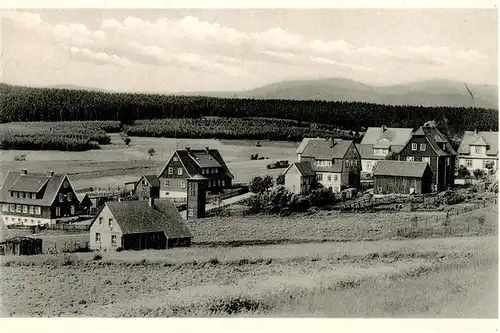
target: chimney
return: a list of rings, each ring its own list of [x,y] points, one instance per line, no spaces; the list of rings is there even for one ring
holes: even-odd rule
[[[209,147],[205,147],[205,150],[208,154],[209,150]]]
[[[54,172],[52,171],[47,171],[46,174],[47,177],[52,177],[54,174]]]
[[[383,125],[382,128],[382,132],[385,132],[387,130],[387,126],[385,125]]]
[[[148,205],[153,208],[155,207],[154,203],[154,199],[155,198],[152,197],[148,198]]]
[[[335,141],[333,137],[331,137],[329,138],[330,148],[333,148],[335,144]]]
[[[187,152],[190,152],[190,147],[188,146],[186,146],[185,149]]]
[[[20,172],[20,175],[26,175],[27,174],[27,170],[26,169],[22,169]]]
[[[477,135],[477,129],[474,129],[474,135]]]
[[[120,197],[118,197],[118,202],[122,202],[122,198]]]

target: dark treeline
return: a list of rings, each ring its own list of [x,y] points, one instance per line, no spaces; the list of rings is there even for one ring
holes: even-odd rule
[[[288,119],[332,125],[338,128],[358,131],[365,127],[387,125],[393,127],[417,127],[429,120],[434,120],[449,134],[460,133],[466,130],[498,130],[498,111],[490,109],[447,107],[392,106],[355,102],[339,102],[249,99],[179,96],[144,94],[111,93],[60,89],[34,88],[0,85],[1,100],[0,122],[25,121],[117,120],[124,122],[140,119],[181,118],[197,118],[203,116],[238,117],[258,117]]]

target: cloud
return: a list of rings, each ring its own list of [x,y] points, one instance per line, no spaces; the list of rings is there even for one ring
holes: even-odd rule
[[[400,70],[406,66],[411,67],[408,72],[416,72],[415,68],[428,68],[430,72],[446,67],[471,65],[483,63],[488,58],[473,50],[453,50],[448,47],[431,45],[390,47],[375,45],[357,45],[344,40],[327,40],[313,39],[278,28],[261,31],[244,32],[212,22],[205,22],[194,16],[187,16],[177,20],[162,18],[152,21],[130,16],[120,20],[111,17],[103,18],[96,29],[92,29],[84,24],[76,22],[59,22],[55,24],[45,21],[40,14],[26,12],[13,11],[4,13],[4,18],[19,28],[37,33],[54,41],[78,60],[98,65],[109,64],[117,66],[129,66],[134,63],[155,66],[179,67],[199,72],[219,73],[232,76],[238,76],[251,64],[266,64],[270,66],[282,65],[295,66],[289,70],[295,71],[298,66],[305,71],[312,67],[318,73],[336,73],[343,71],[350,73],[383,73],[381,67],[385,71],[390,70],[390,65]]]

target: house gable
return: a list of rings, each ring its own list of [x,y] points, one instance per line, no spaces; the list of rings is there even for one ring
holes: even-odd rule
[[[188,171],[185,165],[177,151],[175,152],[174,152],[169,160],[158,175],[157,178],[186,178],[191,177],[191,175]],[[168,174],[168,170],[169,166],[173,168],[173,172],[172,174]],[[178,175],[178,168],[182,168],[182,175]],[[176,161],[173,159],[177,158],[177,160]]]

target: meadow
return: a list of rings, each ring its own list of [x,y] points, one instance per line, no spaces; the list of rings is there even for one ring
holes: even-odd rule
[[[457,238],[369,242],[305,244],[263,246],[172,249],[168,251],[152,251],[103,253],[101,258],[91,253],[1,258],[3,287],[0,291],[2,301],[1,316],[86,316],[115,317],[256,316],[397,317],[471,317],[469,310],[474,306],[482,317],[496,317],[497,299],[490,294],[497,283],[497,237]],[[471,305],[464,309],[460,304]]]
[[[193,149],[203,149],[208,146],[219,150],[235,177],[234,182],[249,182],[255,175],[269,174],[274,177],[280,174],[283,169],[267,170],[265,165],[284,159],[291,161],[296,158],[295,153],[298,143],[278,141],[260,141],[261,147],[255,147],[257,141],[235,140],[195,139],[184,139],[141,137],[131,137],[131,142],[128,147],[117,133],[108,133],[111,140],[110,144],[103,145],[101,149],[77,152],[61,151],[5,150],[0,150],[0,178],[3,179],[8,170],[17,170],[23,168],[33,172],[44,172],[48,170],[68,174],[76,188],[96,187],[111,188],[123,187],[125,182],[136,180],[143,174],[155,174],[159,172],[173,152],[177,149],[181,149],[189,146]],[[269,159],[251,161],[249,156],[256,153]],[[14,157],[20,154],[26,154],[26,161],[15,161]],[[152,157],[147,153],[150,148],[155,149],[156,154]]]

